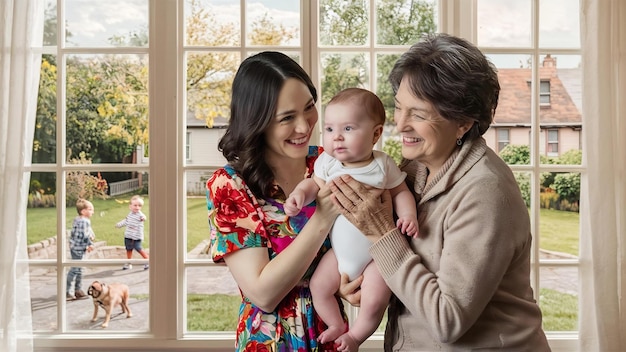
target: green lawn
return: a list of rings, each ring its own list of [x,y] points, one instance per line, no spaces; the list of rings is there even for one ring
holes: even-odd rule
[[[541,289],[539,301],[543,316],[543,327],[545,331],[573,331],[577,330],[578,307],[578,299],[576,296],[550,289]]]
[[[578,256],[579,246],[579,213],[544,209],[540,209],[540,247],[547,250],[566,253]],[[123,229],[118,229],[113,226],[128,214],[128,196],[114,197],[104,200],[93,200],[95,213],[92,219],[92,225],[98,241],[106,241],[108,245],[123,245]],[[209,234],[208,229],[206,201],[204,197],[187,197],[187,250],[189,251],[206,239]],[[28,245],[56,235],[56,208],[28,208],[27,216]],[[68,207],[66,228],[69,229],[76,212],[74,207]],[[145,226],[145,238],[144,247],[149,248],[149,220]],[[145,195],[143,212],[149,216],[149,197]]]
[[[96,236],[96,241],[106,241],[107,245],[124,246],[124,228],[115,228],[115,224],[125,218],[129,211],[128,204],[128,195],[118,197],[112,197],[105,200],[96,199],[92,201],[95,211],[94,216],[90,219]],[[188,210],[187,217],[187,250],[189,251],[209,237],[206,201],[204,197],[189,197],[187,201]],[[27,213],[27,243],[32,244],[56,235],[56,208],[28,208]],[[77,215],[75,207],[68,207],[66,211],[66,229],[71,229],[72,221]],[[150,239],[148,235],[150,230],[150,224],[148,220],[145,224],[145,239],[143,243],[143,248],[149,248]],[[149,217],[150,200],[148,196],[143,194],[144,202],[143,212]]]
[[[187,300],[187,327],[189,331],[232,331],[236,330],[239,307],[241,300],[240,296],[236,295],[212,294],[214,295],[189,294]],[[541,289],[539,302],[543,313],[543,327],[545,331],[575,331],[577,327],[578,304],[576,296],[549,289]],[[377,331],[384,332],[386,323],[386,314]]]
[[[188,295],[188,330],[193,331],[235,331],[240,300],[239,296],[219,295]],[[541,248],[554,251],[578,255],[579,241],[579,213],[541,209],[540,214]],[[576,296],[548,289],[540,289],[540,303],[544,320],[544,330],[549,331],[573,331],[577,329],[577,318],[578,304]],[[95,215],[92,219],[92,225],[98,241],[106,241],[108,245],[123,245],[123,229],[116,229],[114,225],[128,214],[128,197],[114,197],[106,200],[94,200]],[[188,197],[187,202],[187,250],[189,251],[208,237],[208,230],[206,201],[204,197]],[[27,210],[28,243],[32,244],[55,235],[56,229],[56,208],[36,208]],[[67,219],[66,228],[70,228],[76,213],[75,208],[71,207],[67,209]],[[144,196],[144,213],[149,214],[149,196]],[[146,222],[146,238],[144,247],[149,248],[149,222]],[[384,321],[379,328],[379,332],[384,330]]]
[[[574,212],[562,211],[547,209],[541,209],[540,212],[540,248],[552,251],[562,252],[577,256],[579,255],[579,213]]]

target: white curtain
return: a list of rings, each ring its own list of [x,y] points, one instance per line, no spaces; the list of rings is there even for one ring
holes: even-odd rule
[[[25,163],[30,162],[35,121],[43,35],[43,26],[44,0],[0,0],[0,42],[2,50],[0,57],[0,200],[2,205],[0,211],[0,352],[33,351],[30,294],[26,246],[26,204],[28,189],[29,175],[24,172]]]
[[[626,3],[622,0],[583,0],[581,8],[581,37],[583,53],[583,112],[584,126],[583,133],[585,153],[582,158],[588,169],[581,183],[581,261],[580,338],[580,351],[618,352],[626,350]]]

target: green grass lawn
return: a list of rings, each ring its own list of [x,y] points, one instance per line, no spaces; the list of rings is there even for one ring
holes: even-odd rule
[[[125,218],[129,211],[128,204],[128,195],[118,197],[112,197],[105,200],[96,199],[92,201],[95,210],[94,215],[91,219],[91,223],[96,236],[96,241],[104,241],[109,245],[124,246],[124,228],[115,228],[115,224]],[[189,251],[209,237],[206,201],[204,197],[188,197],[187,202],[187,250]],[[28,208],[27,213],[27,244],[32,244],[56,235],[56,208]],[[72,221],[77,215],[75,207],[68,207],[66,211],[66,229],[71,229]],[[150,238],[150,221],[146,221],[145,226],[145,239],[143,243],[143,248],[149,248]],[[144,202],[143,212],[149,217],[150,197],[143,194]]]
[[[544,209],[540,209],[540,248],[552,251],[562,252],[578,256],[579,250],[579,213]],[[117,229],[114,225],[125,217],[129,211],[128,206],[128,196],[114,197],[104,200],[93,200],[95,213],[92,219],[92,225],[98,241],[106,241],[108,245],[123,245],[123,229]],[[187,251],[191,250],[209,236],[208,227],[206,201],[204,197],[187,197]],[[28,208],[27,217],[28,245],[56,235],[56,208]],[[66,228],[69,229],[76,212],[74,207],[67,207],[67,215]],[[144,247],[149,248],[149,237],[150,221],[145,224],[145,238]],[[149,216],[149,198],[146,194],[144,198],[144,205],[143,212]]]
[[[238,295],[215,294],[211,295],[192,294],[187,297],[187,330],[192,331],[235,331],[241,299]],[[543,327],[545,331],[577,331],[577,324],[578,304],[576,296],[549,289],[541,289],[539,302],[543,313]],[[377,331],[384,332],[386,323],[386,314]]]
[[[188,331],[235,331],[240,300],[239,296],[221,295],[188,295]],[[579,241],[579,213],[541,209],[540,214],[541,248],[554,251],[578,255]],[[578,304],[576,296],[548,289],[540,289],[540,303],[544,318],[544,330],[549,331],[572,331],[577,329],[577,320]],[[108,245],[123,245],[123,229],[117,229],[114,225],[125,217],[129,211],[127,200],[128,195],[101,200],[93,200],[95,213],[92,219],[92,225],[98,241],[106,241]],[[187,250],[189,251],[209,237],[206,202],[205,197],[188,197],[187,202]],[[28,208],[27,215],[28,245],[56,235],[56,208]],[[68,207],[67,214],[66,228],[71,228],[71,223],[76,214],[75,207]],[[149,247],[149,220],[145,228],[146,235],[144,245],[145,249]],[[144,213],[149,214],[149,196],[144,196]],[[378,330],[384,331],[384,321]]]
[[[578,306],[578,299],[576,296],[550,289],[541,289],[539,301],[543,316],[543,327],[545,331],[573,331],[577,330]]]
[[[574,212],[562,211],[547,209],[541,209],[540,212],[540,248],[553,251],[566,253],[577,256],[579,255],[579,213]]]

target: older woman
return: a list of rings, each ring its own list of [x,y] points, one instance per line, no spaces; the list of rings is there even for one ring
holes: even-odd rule
[[[373,244],[370,249],[373,259],[393,293],[385,336],[385,351],[550,351],[542,326],[542,316],[530,285],[530,262],[531,236],[528,212],[510,168],[487,146],[482,136],[491,124],[496,107],[500,88],[495,68],[479,50],[466,40],[443,34],[429,36],[413,46],[397,61],[389,78],[395,93],[394,119],[401,137],[403,162],[401,168],[408,173],[407,180],[418,204],[419,238],[408,239],[395,227],[389,193],[374,194],[346,175],[332,183],[333,200],[343,214],[361,230]]]

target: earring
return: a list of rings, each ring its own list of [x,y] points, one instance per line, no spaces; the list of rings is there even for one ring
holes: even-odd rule
[[[463,144],[463,140],[461,138],[457,138],[456,141],[457,146],[461,146]]]

